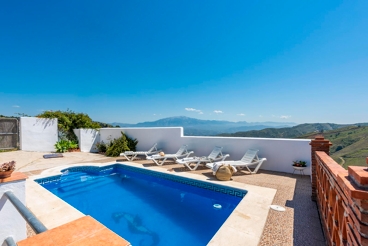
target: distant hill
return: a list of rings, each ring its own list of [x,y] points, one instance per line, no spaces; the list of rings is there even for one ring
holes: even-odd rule
[[[307,124],[302,124],[291,127],[275,128],[267,128],[260,130],[254,130],[242,132],[230,133],[225,133],[219,134],[219,136],[234,137],[251,137],[274,138],[296,138],[302,135],[309,133],[320,133],[326,131],[348,126],[347,124],[321,123],[305,123]]]
[[[368,157],[368,123],[344,124],[322,123],[314,123],[310,124],[302,124],[295,126],[276,129],[277,128],[268,128],[257,131],[239,132],[229,134],[227,133],[219,134],[219,136],[239,137],[252,137],[275,138],[289,138],[312,139],[321,134],[333,144],[330,149],[330,155],[334,160],[345,168],[351,165],[361,166],[365,166],[366,164],[365,158]]]
[[[123,127],[184,127],[184,135],[189,136],[213,136],[225,132],[232,133],[236,132],[240,130],[258,130],[270,127],[274,127],[276,128],[288,126],[293,126],[297,124],[290,122],[248,122],[244,121],[236,122],[225,121],[209,120],[203,120],[182,116],[173,117],[165,118],[156,121],[150,122],[144,122],[135,124],[117,123],[119,122],[110,123],[111,125]]]
[[[358,166],[366,166],[366,157],[368,157],[368,123],[361,123],[353,125],[328,131],[323,133],[324,137],[330,141],[333,144],[330,149],[330,155],[336,162],[340,164],[345,168],[351,165]],[[303,138],[313,139],[316,134],[312,133],[298,137]]]

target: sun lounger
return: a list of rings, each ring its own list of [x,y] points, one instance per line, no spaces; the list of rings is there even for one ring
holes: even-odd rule
[[[230,154],[223,155],[222,152],[222,147],[218,147],[216,146],[212,151],[209,156],[197,157],[192,157],[180,159],[176,160],[176,163],[185,165],[188,169],[192,170],[192,171],[197,169],[200,163],[207,164],[205,163],[210,163],[218,161],[224,161],[229,155]],[[191,165],[191,164],[195,164],[193,168]]]
[[[185,158],[190,157],[188,156],[194,152],[192,151],[188,151],[187,149],[187,145],[183,145],[177,152],[178,153],[172,154],[157,155],[153,155],[146,157],[147,160],[151,160],[155,163],[160,166],[164,164],[167,159],[172,159],[176,160],[180,158],[187,157]]]
[[[249,149],[242,158],[241,160],[235,161],[224,161],[220,163],[227,164],[228,164],[238,169],[239,170],[243,168],[245,168],[252,174],[253,174],[257,173],[263,162],[267,160],[266,158],[262,158],[260,159],[257,154],[258,150],[250,149]],[[214,170],[214,166],[217,162],[213,163],[209,163],[205,166]],[[249,166],[254,166],[255,164],[256,166],[252,172],[249,168]]]
[[[162,150],[160,150],[157,149],[157,143],[156,143],[147,151],[125,151],[125,152],[120,154],[120,156],[122,156],[126,158],[127,160],[132,161],[139,155],[145,155],[147,158],[150,155],[156,154]]]

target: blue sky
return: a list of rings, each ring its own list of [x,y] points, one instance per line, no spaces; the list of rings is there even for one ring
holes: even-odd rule
[[[195,118],[237,121],[270,121],[303,123],[322,122],[345,123],[368,122],[368,1],[272,1],[168,1],[90,1],[73,0],[59,1],[13,1],[0,2],[0,114],[12,116],[19,112],[34,116],[45,110],[70,110],[89,114],[92,119],[104,122],[117,122],[134,123],[181,115]]]

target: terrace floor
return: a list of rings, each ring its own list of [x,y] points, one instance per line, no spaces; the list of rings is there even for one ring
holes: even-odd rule
[[[270,210],[260,243],[259,245],[326,245],[320,222],[316,203],[311,200],[311,184],[309,176],[303,176],[284,173],[259,170],[257,174],[250,174],[245,171],[239,172],[233,175],[233,181],[245,183],[253,185],[277,189],[273,204],[285,207],[286,212],[280,212],[270,209]],[[65,153],[63,158],[49,159],[43,159],[43,153],[39,152],[14,151],[16,152],[10,152],[0,153],[0,163],[6,162],[12,160],[17,161],[17,171],[21,171],[30,176],[39,174],[44,170],[54,167],[64,165],[80,163],[101,163],[115,161],[125,161],[119,157],[111,158],[99,154],[85,153]],[[160,167],[171,172],[190,172],[189,170],[178,164],[172,163],[167,163]],[[212,171],[205,167],[201,167],[197,170],[192,172],[212,178],[213,178]],[[158,166],[150,161],[144,160],[139,160],[134,162],[147,168]]]

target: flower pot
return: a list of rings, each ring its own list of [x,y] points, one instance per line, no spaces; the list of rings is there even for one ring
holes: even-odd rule
[[[302,167],[294,166],[292,167],[296,170],[303,170],[307,167]]]
[[[76,149],[68,149],[68,152],[80,152],[82,151],[78,148]]]
[[[10,177],[12,173],[14,170],[10,170],[12,171],[6,171],[0,172],[0,179],[4,179]]]

